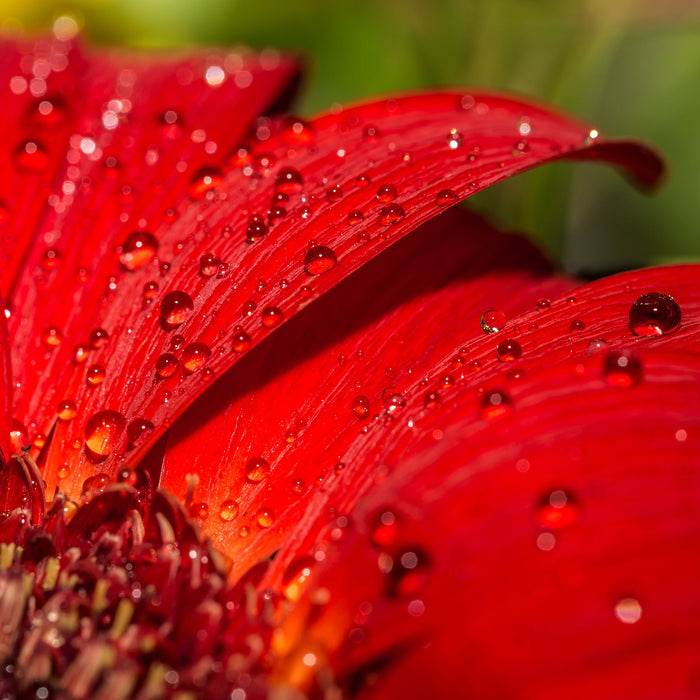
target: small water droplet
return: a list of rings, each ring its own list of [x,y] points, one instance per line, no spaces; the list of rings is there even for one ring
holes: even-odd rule
[[[60,345],[63,339],[63,335],[60,329],[56,327],[48,327],[42,334],[42,342],[45,347],[52,349]]]
[[[385,408],[390,414],[405,406],[405,400],[401,393],[397,391],[395,387],[387,387],[382,394],[382,400]]]
[[[395,199],[398,193],[396,188],[393,184],[385,183],[380,186],[377,191],[376,196],[377,200],[382,203],[386,203],[390,202]]]
[[[91,332],[89,338],[90,345],[92,349],[99,349],[103,347],[108,343],[109,339],[109,335],[105,329],[101,328],[94,328]]]
[[[60,262],[61,257],[61,253],[55,249],[51,248],[46,251],[45,252],[42,258],[42,268],[47,271],[49,271],[57,268]]]
[[[153,234],[143,230],[139,230],[130,234],[122,244],[119,259],[120,263],[125,270],[133,272],[142,268],[153,260],[158,250],[158,241]]]
[[[268,223],[272,226],[287,216],[287,211],[284,207],[280,206],[274,206],[269,209],[267,216]],[[281,192],[276,194],[282,194]]]
[[[188,509],[188,515],[193,519],[202,521],[207,519],[209,515],[209,508],[207,503],[203,502],[195,502],[190,505]]]
[[[551,303],[549,299],[545,298],[540,298],[539,300],[538,298],[536,305],[539,310],[546,310],[550,308]]]
[[[650,292],[639,296],[632,305],[629,312],[629,321],[632,332],[639,336],[658,336],[674,332],[679,326],[681,322],[681,309],[677,302],[669,295],[659,292]]]
[[[355,182],[356,186],[363,188],[369,185],[371,181],[370,177],[366,174],[363,174],[355,178]]]
[[[64,422],[69,422],[75,417],[77,410],[77,406],[75,402],[71,400],[62,400],[57,406],[57,415],[58,419]]]
[[[246,480],[251,483],[260,483],[270,472],[270,465],[266,460],[260,457],[253,457],[248,460],[245,469]]]
[[[221,503],[219,510],[219,516],[223,521],[228,522],[232,521],[238,516],[240,509],[239,504],[233,500],[226,500]]]
[[[314,246],[308,250],[305,257],[304,264],[304,268],[309,275],[317,275],[325,273],[334,268],[337,263],[337,258],[333,250],[325,246]]]
[[[354,414],[359,420],[365,420],[369,418],[370,410],[370,403],[368,398],[363,395],[358,395],[353,398],[351,407]]]
[[[627,388],[635,385],[641,380],[642,374],[642,365],[640,360],[633,354],[629,351],[614,351],[608,353],[605,357],[603,367],[603,374],[607,383],[612,386]]]
[[[188,191],[191,198],[195,200],[201,200],[209,192],[215,189],[222,190],[224,178],[221,171],[217,168],[213,166],[204,166],[195,172],[192,177]]]
[[[487,420],[492,420],[504,417],[511,412],[511,405],[510,400],[507,394],[500,390],[496,389],[485,392],[481,399],[481,417]]]
[[[431,391],[426,393],[424,397],[424,407],[429,410],[438,410],[441,406],[441,398],[438,392]]]
[[[184,323],[191,313],[194,307],[191,297],[184,291],[177,290],[167,294],[161,302],[160,312],[163,325],[170,330]]]
[[[615,608],[615,614],[618,620],[625,624],[635,624],[641,619],[642,613],[642,607],[638,600],[634,598],[623,598],[616,603]]]
[[[258,524],[261,528],[265,528],[269,527],[274,523],[275,517],[274,512],[270,508],[264,507],[258,511],[256,516],[256,520]]]
[[[171,377],[176,373],[180,363],[175,355],[169,353],[161,354],[156,361],[155,370],[159,378],[163,379]]]
[[[369,536],[372,543],[380,547],[385,548],[392,546],[397,540],[399,528],[399,521],[396,515],[392,510],[386,509],[381,509],[374,517],[370,528],[370,532]]]
[[[299,192],[302,188],[303,180],[301,175],[297,170],[287,167],[280,170],[276,177],[275,184],[277,190],[286,194],[293,194]]]
[[[264,308],[261,315],[261,323],[266,328],[273,328],[279,325],[283,319],[283,313],[279,308],[272,306]]]
[[[363,130],[363,139],[367,142],[374,142],[380,137],[380,133],[376,126],[371,125],[367,125]]]
[[[338,185],[334,185],[328,189],[326,193],[326,198],[328,202],[335,202],[340,201],[343,197],[343,193],[342,188]]]
[[[217,274],[220,262],[219,258],[210,252],[200,257],[199,266],[201,275],[206,278],[210,278]]]
[[[570,324],[570,331],[573,332],[581,331],[585,329],[585,323],[580,319],[573,319]]]
[[[144,301],[150,302],[156,295],[159,289],[158,283],[153,281],[145,282],[143,289],[142,294]]]
[[[493,309],[489,309],[482,314],[480,322],[484,332],[488,334],[497,332],[503,329],[506,323],[506,315],[501,311]]]
[[[516,341],[512,339],[507,339],[498,344],[497,349],[497,355],[499,360],[503,362],[511,362],[520,358],[522,354],[522,350],[520,344]]]
[[[195,372],[203,367],[211,355],[211,350],[206,344],[199,342],[195,342],[186,346],[183,352],[181,362],[183,367],[186,372],[191,373]]]
[[[91,453],[99,458],[107,457],[113,451],[125,425],[125,419],[121,414],[115,411],[105,410],[97,413],[90,417],[87,422],[84,430],[85,444]]]
[[[73,362],[76,364],[82,364],[87,361],[89,350],[88,346],[80,344],[76,346],[73,351]]]
[[[15,163],[18,168],[26,172],[37,173],[45,169],[49,163],[49,157],[45,147],[39,142],[32,140],[28,140],[21,143],[14,152]]]
[[[234,331],[232,339],[233,343],[232,348],[234,352],[241,353],[245,351],[250,347],[251,341],[251,337],[240,327],[236,327]]]
[[[251,221],[248,225],[246,231],[246,240],[250,243],[254,243],[268,233],[268,229],[267,225],[259,221]]]
[[[298,117],[288,116],[286,120],[282,133],[283,140],[289,145],[306,145],[310,143],[314,140],[315,136],[314,127],[308,122]]]
[[[540,528],[557,531],[572,525],[578,519],[579,511],[579,507],[577,501],[568,493],[561,489],[556,489],[546,494],[538,504],[536,516],[537,522]]]
[[[106,374],[106,370],[104,366],[99,364],[94,364],[87,368],[86,375],[86,380],[89,385],[93,386],[97,386],[103,382],[105,378]]]
[[[348,213],[346,220],[349,226],[354,226],[359,225],[364,219],[364,214],[359,210],[355,210]]]
[[[154,428],[154,426],[152,422],[144,418],[135,418],[129,422],[126,428],[126,434],[131,445],[137,447],[147,442]]]
[[[449,189],[444,189],[439,191],[436,197],[436,204],[439,206],[448,206],[456,202],[458,198],[456,194],[453,190]]]
[[[395,224],[403,221],[406,215],[403,206],[393,203],[381,209],[379,219],[382,225],[387,226]]]

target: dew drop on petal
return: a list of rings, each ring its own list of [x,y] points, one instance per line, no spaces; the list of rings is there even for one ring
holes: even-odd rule
[[[185,322],[194,308],[193,302],[190,296],[184,291],[177,290],[167,294],[161,302],[161,319],[164,326],[169,329],[175,328]]]
[[[450,149],[456,149],[460,147],[463,143],[464,139],[463,135],[456,128],[452,128],[449,133],[447,137],[447,143]]]
[[[488,334],[497,332],[503,329],[506,323],[506,317],[503,312],[495,309],[488,309],[482,314],[480,322],[483,331]]]
[[[302,189],[303,179],[300,173],[296,170],[292,168],[287,167],[280,170],[275,179],[276,190],[285,194],[293,194],[298,192]]]
[[[550,308],[551,303],[549,299],[545,298],[541,298],[537,300],[536,305],[539,310],[546,310]]]
[[[221,189],[223,185],[223,176],[221,171],[217,168],[213,166],[204,166],[195,172],[192,176],[188,192],[191,198],[195,200],[201,200],[209,192],[215,189]]]
[[[152,422],[144,418],[136,418],[127,423],[126,430],[127,437],[131,445],[135,447],[139,446],[148,440],[154,428],[154,426]]]
[[[368,398],[363,395],[358,395],[353,398],[351,407],[354,414],[359,420],[365,420],[369,418],[370,410],[370,403]]]
[[[390,414],[405,406],[405,400],[402,394],[397,391],[395,387],[387,387],[382,394],[382,400],[385,408]]]
[[[219,510],[219,516],[223,521],[228,522],[232,521],[238,516],[240,509],[239,504],[233,500],[226,500],[221,503]]]
[[[370,177],[366,174],[363,174],[355,178],[355,182],[356,186],[363,188],[369,185],[371,181]]]
[[[458,197],[454,191],[450,189],[442,189],[436,196],[436,204],[439,206],[448,206],[452,204],[457,201]]]
[[[38,173],[45,169],[48,165],[49,161],[49,156],[44,146],[39,142],[32,140],[28,140],[21,143],[15,151],[14,155],[16,164],[18,168],[26,172]]]
[[[109,335],[105,329],[101,328],[94,328],[90,333],[89,340],[91,349],[99,349],[103,347],[108,343],[109,339]]]
[[[283,586],[283,592],[286,598],[294,603],[298,601],[313,571],[316,562],[314,558],[308,556],[298,558],[291,563],[285,572],[282,580]]]
[[[241,353],[247,350],[251,344],[251,338],[249,334],[244,331],[241,327],[236,327],[234,331],[232,339],[233,343],[232,348],[234,352]]]
[[[424,407],[429,410],[434,411],[441,407],[441,399],[440,394],[434,391],[426,393],[424,397]]]
[[[42,334],[42,342],[45,347],[52,349],[60,345],[63,339],[63,335],[60,329],[56,327],[48,327]]]
[[[253,457],[248,460],[245,467],[245,472],[246,480],[251,483],[259,483],[270,473],[270,465],[266,460],[260,457]]]
[[[337,263],[337,258],[333,250],[325,246],[314,246],[308,250],[305,257],[304,264],[304,268],[309,275],[318,275],[327,272],[335,267]]]
[[[315,134],[313,126],[308,122],[296,117],[291,116],[287,118],[282,134],[283,140],[289,145],[306,145],[310,143],[314,140]]]
[[[279,308],[272,306],[264,308],[261,315],[261,323],[266,328],[273,328],[279,325],[283,319],[283,313]]]
[[[392,546],[397,540],[399,528],[399,520],[394,512],[389,509],[381,509],[374,517],[371,526],[369,536],[372,543],[380,547],[386,548]]]
[[[220,262],[219,258],[210,253],[200,257],[199,268],[200,275],[206,278],[210,278],[217,274]]]
[[[170,353],[161,354],[156,361],[155,367],[156,373],[159,378],[163,379],[171,377],[176,373],[179,366],[179,361],[176,356]]]
[[[77,406],[75,402],[71,400],[62,400],[57,406],[57,416],[60,421],[65,422],[69,422],[75,417],[77,410]]]
[[[498,344],[497,349],[497,355],[499,360],[503,362],[512,362],[520,358],[522,354],[522,350],[520,344],[516,341],[512,339],[507,339]]]
[[[481,417],[487,420],[492,420],[497,419],[509,414],[511,410],[511,405],[509,397],[502,390],[494,389],[486,392],[481,399]]]
[[[192,373],[200,369],[204,366],[211,355],[211,350],[206,344],[199,342],[195,342],[186,346],[182,354],[181,363],[186,372]]]
[[[265,528],[269,527],[274,523],[275,517],[274,512],[270,508],[264,507],[259,509],[256,516],[256,520],[258,524],[261,528]]]
[[[581,331],[585,329],[585,322],[580,319],[573,319],[570,324],[570,331],[573,332]]]
[[[429,575],[429,560],[427,556],[421,549],[413,548],[400,551],[393,558],[395,563],[387,575],[386,591],[388,596],[401,598],[412,597],[420,593],[427,582]]]
[[[364,219],[364,214],[359,210],[354,210],[349,212],[346,219],[348,225],[352,226],[356,226],[361,223]]]
[[[642,374],[642,366],[641,362],[635,355],[628,351],[614,351],[608,353],[605,357],[603,367],[603,374],[607,383],[611,386],[626,388],[633,386],[641,380]]]
[[[607,342],[603,339],[597,338],[599,339],[592,339],[589,343],[587,349],[588,355],[592,357],[601,356],[605,355],[609,351],[609,347]]]
[[[560,530],[573,524],[579,516],[579,507],[577,501],[567,492],[561,489],[557,489],[548,493],[542,498],[537,507],[536,517],[538,525],[543,529],[554,530]]]
[[[677,302],[669,295],[658,292],[649,292],[638,297],[632,305],[629,312],[629,321],[631,330],[638,336],[658,336],[676,331],[681,322],[681,309]]]
[[[339,185],[335,185],[327,189],[326,196],[326,200],[329,202],[335,202],[340,201],[343,197],[343,193],[342,189]]]
[[[86,362],[88,357],[89,351],[88,346],[82,344],[76,346],[73,351],[73,362],[76,364],[82,364]]]
[[[635,624],[641,619],[642,613],[642,607],[638,600],[634,598],[623,598],[616,603],[615,608],[615,615],[619,621],[625,624]]]
[[[158,242],[154,235],[146,231],[140,230],[132,233],[128,236],[122,245],[119,260],[123,268],[128,271],[135,271],[141,269],[153,260],[158,250]]]
[[[406,215],[402,206],[393,203],[381,209],[379,219],[382,225],[387,226],[402,222]]]
[[[105,410],[97,413],[90,417],[85,426],[84,432],[85,444],[90,451],[92,453],[98,457],[106,457],[113,451],[125,425],[125,419],[121,414],[115,411]]]
[[[154,299],[159,289],[158,282],[150,281],[145,283],[143,288],[142,295],[145,301],[149,302]]]
[[[250,243],[254,243],[268,233],[268,225],[259,220],[252,217],[246,229],[246,240]]]
[[[87,368],[86,375],[86,380],[89,385],[93,386],[97,386],[103,382],[105,378],[106,374],[106,370],[104,366],[99,364],[94,364]]]
[[[396,188],[393,184],[387,183],[382,185],[377,189],[376,197],[378,201],[383,203],[387,203],[395,199],[398,193]]]

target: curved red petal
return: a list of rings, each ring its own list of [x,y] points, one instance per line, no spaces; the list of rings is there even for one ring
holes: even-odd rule
[[[307,304],[400,237],[447,206],[484,187],[546,161],[576,155],[591,147],[590,127],[521,101],[499,96],[445,93],[407,97],[363,105],[320,118],[302,127],[268,124],[257,132],[257,141],[236,155],[243,165],[229,173],[221,190],[184,209],[179,220],[156,231],[160,251],[173,253],[164,277],[154,259],[135,273],[117,272],[106,293],[89,286],[73,295],[73,304],[83,303],[94,328],[105,329],[112,341],[99,352],[97,392],[86,379],[84,366],[70,370],[70,348],[58,348],[48,359],[57,374],[71,378],[61,388],[78,406],[70,425],[57,424],[45,471],[50,485],[67,456],[72,472],[61,481],[61,488],[73,493],[94,466],[82,446],[95,424],[108,425],[97,441],[100,469],[113,473],[120,463],[133,464],[184,408],[203,392],[209,382],[237,361],[241,354],[232,351],[232,327],[238,322],[254,345]],[[54,420],[53,403],[40,379],[21,412],[45,432]],[[77,343],[76,329],[85,330],[86,318],[56,309],[56,326]],[[620,146],[632,174],[656,157],[629,144]],[[124,426],[134,421],[148,429],[139,431],[140,446],[128,437]],[[34,323],[23,330],[37,348],[42,328]],[[159,284],[154,298],[139,302],[145,285]],[[348,218],[358,221],[364,217],[358,238]],[[155,370],[158,358],[164,355],[160,377]],[[274,231],[259,239],[261,225]],[[34,298],[30,282],[22,298]],[[104,260],[110,245],[99,253]]]
[[[274,552],[291,535],[295,550],[302,550],[332,524],[341,499],[344,513],[368,484],[361,472],[342,468],[348,448],[386,417],[385,403],[394,397],[392,411],[409,398],[402,393],[411,385],[421,401],[423,393],[414,385],[440,381],[433,368],[449,356],[457,369],[442,374],[474,373],[476,369],[454,344],[482,332],[480,321],[483,311],[495,307],[512,317],[530,307],[534,296],[561,294],[573,288],[574,282],[554,275],[541,255],[524,239],[498,232],[475,215],[455,208],[428,223],[323,296],[278,332],[274,343],[266,343],[236,366],[187,411],[170,430],[160,486],[184,498],[188,494],[187,474],[198,474],[190,511],[234,562],[234,576],[246,571],[255,561]],[[293,553],[287,546],[282,557],[288,564]],[[403,411],[396,411],[396,421],[404,420]]]
[[[477,697],[672,697],[691,697],[699,682],[696,641],[700,626],[697,592],[700,569],[693,554],[700,545],[700,521],[694,499],[700,484],[696,465],[700,459],[700,365],[697,354],[659,352],[645,347],[639,354],[642,378],[628,389],[610,385],[604,358],[571,359],[540,368],[511,387],[511,411],[496,420],[483,420],[481,397],[467,392],[445,406],[444,415],[430,414],[406,440],[395,442],[384,458],[397,460],[395,469],[361,502],[338,544],[327,544],[314,584],[278,638],[278,650],[286,656],[278,671],[279,678],[328,691],[334,684],[363,697],[422,697],[426,682],[436,697],[451,697],[455,688],[468,688]]]

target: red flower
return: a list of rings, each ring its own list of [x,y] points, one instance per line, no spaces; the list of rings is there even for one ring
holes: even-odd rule
[[[8,302],[0,441],[3,451],[0,574],[0,651],[3,697],[257,697],[295,687],[317,697],[555,697],[683,697],[698,688],[698,516],[698,269],[692,266],[635,271],[585,285],[557,275],[531,245],[452,205],[499,180],[553,159],[600,159],[621,167],[642,186],[654,186],[663,168],[654,153],[638,143],[608,140],[586,125],[539,106],[504,96],[450,91],[394,98],[334,111],[311,121],[276,115],[297,77],[296,63],[274,53],[213,55],[156,61],[83,53],[67,41],[41,40],[19,48],[5,42],[1,84],[6,123],[22,125],[3,140],[2,292]]]

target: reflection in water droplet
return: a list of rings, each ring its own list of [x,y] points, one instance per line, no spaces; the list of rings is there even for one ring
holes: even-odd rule
[[[629,319],[630,327],[634,334],[641,336],[653,335],[657,336],[673,332],[678,328],[681,322],[681,309],[677,302],[669,295],[658,292],[649,292],[638,297],[632,305],[629,312]]]
[[[265,528],[269,527],[273,524],[275,517],[274,512],[270,508],[264,507],[257,512],[256,519],[258,524],[261,528]]]
[[[85,444],[90,451],[92,453],[98,457],[106,457],[113,451],[125,425],[125,419],[120,413],[109,410],[95,413],[87,422],[84,430]]]
[[[296,169],[286,167],[280,170],[275,181],[275,185],[277,190],[286,194],[291,194],[301,191],[303,180],[301,175]]]
[[[490,390],[484,394],[481,400],[481,417],[487,420],[492,420],[500,418],[510,413],[511,409],[510,399],[505,392],[498,390]]]
[[[570,331],[572,332],[581,331],[585,329],[585,324],[582,320],[578,319],[573,319],[570,324]]]
[[[390,414],[405,406],[405,400],[401,393],[397,391],[395,387],[387,387],[382,394],[382,400],[385,408]]]
[[[88,367],[86,374],[86,380],[89,385],[93,386],[97,386],[103,382],[106,376],[106,371],[105,367],[99,364],[95,364]]]
[[[616,351],[608,353],[605,357],[603,367],[603,374],[606,381],[609,385],[618,387],[627,388],[635,385],[641,380],[642,374],[642,365],[639,359],[629,351]]]
[[[219,515],[222,520],[226,522],[229,522],[233,520],[238,516],[240,508],[239,504],[233,500],[226,500],[222,502],[219,511]]]
[[[251,483],[259,483],[270,473],[270,465],[266,460],[260,457],[254,457],[249,459],[246,465],[245,470],[246,480]]]
[[[507,339],[498,344],[497,349],[497,355],[499,360],[503,362],[512,362],[520,358],[522,354],[522,350],[520,344],[516,341],[512,339]]]
[[[181,363],[186,372],[192,373],[200,369],[204,366],[211,355],[211,350],[206,344],[199,342],[195,342],[186,346],[183,352]]]
[[[234,329],[232,340],[232,348],[234,352],[241,353],[245,351],[250,347],[251,341],[251,337],[239,326]]]
[[[246,231],[246,240],[250,243],[254,243],[268,233],[268,227],[262,221],[251,221],[248,225]]]
[[[219,258],[213,254],[209,253],[200,257],[199,265],[200,273],[203,277],[208,278],[212,277],[217,274],[220,262]]]
[[[164,353],[158,357],[155,367],[158,377],[162,379],[172,377],[177,371],[179,364],[177,357],[170,353]]]
[[[71,400],[62,400],[57,406],[57,415],[58,419],[64,422],[67,422],[71,420],[75,417],[77,410],[77,406],[75,402]]]
[[[105,329],[101,328],[94,328],[91,332],[89,338],[90,345],[92,349],[99,349],[103,347],[108,343],[109,339],[109,335]]]
[[[274,328],[282,322],[283,318],[283,313],[279,308],[272,306],[271,307],[267,307],[262,311],[261,320],[262,325],[266,328]]]
[[[364,214],[359,210],[355,210],[348,213],[346,221],[351,226],[355,226],[361,223],[364,219]]]
[[[129,235],[122,245],[119,259],[123,268],[128,271],[135,271],[140,269],[152,261],[157,252],[158,246],[158,241],[152,234],[146,231],[139,230],[134,232]]]
[[[379,511],[374,517],[370,530],[370,541],[376,545],[385,548],[393,545],[396,541],[398,535],[399,525],[398,519],[394,512],[388,509]]]
[[[641,619],[642,613],[642,607],[638,600],[634,598],[623,598],[616,603],[615,608],[615,614],[618,620],[625,624],[635,624]]]
[[[126,428],[126,433],[131,445],[137,447],[147,442],[154,428],[154,426],[152,422],[144,418],[135,418],[129,422]]]
[[[482,314],[480,322],[481,326],[485,333],[494,333],[503,329],[506,323],[506,315],[501,311],[493,309],[488,309]]]
[[[395,199],[397,195],[397,189],[393,184],[387,183],[381,185],[378,189],[376,195],[377,200],[383,203],[387,203]]]
[[[579,507],[577,502],[570,494],[565,491],[560,489],[556,489],[545,495],[538,504],[536,517],[538,525],[542,528],[550,530],[560,530],[571,525],[577,520],[579,513]]]
[[[309,275],[318,275],[326,272],[332,269],[337,263],[337,259],[333,250],[325,246],[313,246],[306,254],[304,262],[304,268]]]
[[[177,290],[167,294],[161,302],[161,308],[160,310],[162,323],[169,329],[175,328],[185,322],[191,313],[194,307],[193,301],[189,295],[183,291]]]
[[[550,300],[546,298],[541,298],[537,300],[537,304],[536,305],[539,310],[546,310],[550,308],[550,304],[551,304]]]
[[[42,334],[42,342],[45,347],[52,349],[60,345],[63,339],[63,335],[60,329],[56,327],[48,327]]]
[[[402,221],[406,216],[405,211],[402,206],[393,203],[381,209],[379,217],[380,223],[385,226],[393,225]]]
[[[189,194],[192,199],[196,200],[200,200],[209,192],[215,189],[221,190],[223,186],[223,176],[221,172],[218,168],[211,166],[204,166],[195,172],[192,177],[189,189]]]
[[[436,196],[436,204],[439,206],[447,206],[456,202],[458,198],[456,194],[453,190],[449,189],[442,189]]]
[[[369,419],[370,409],[370,403],[368,398],[363,395],[358,395],[353,398],[352,403],[352,410],[354,414],[358,419],[363,420]]]
[[[343,197],[343,193],[342,188],[338,185],[334,185],[328,189],[326,193],[326,197],[327,201],[331,202],[335,202],[340,201]]]

